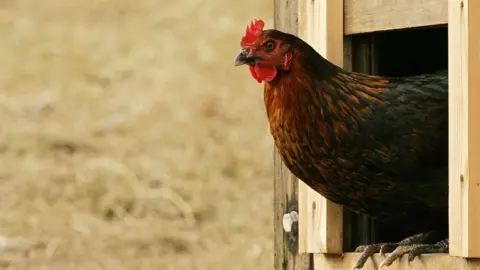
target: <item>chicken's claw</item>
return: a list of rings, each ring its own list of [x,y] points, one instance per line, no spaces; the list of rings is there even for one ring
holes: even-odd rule
[[[369,245],[363,245],[356,248],[355,252],[362,252],[356,263],[352,269],[361,269],[365,263],[374,253],[378,252],[382,255],[389,252],[393,252],[381,263],[380,267],[385,265],[386,266],[390,265],[394,261],[402,255],[409,252],[411,250],[404,251],[404,249],[409,247],[430,246],[435,246],[433,245],[421,245],[421,243],[430,237],[433,232],[427,232],[414,235],[403,240],[397,243],[380,243]],[[413,249],[420,253],[413,255],[416,256],[422,254],[425,249],[421,248],[420,250]],[[433,250],[434,248],[430,247],[426,250]],[[433,253],[438,252],[436,248]]]
[[[408,262],[411,262],[417,256],[422,254],[433,253],[444,253],[448,252],[448,239],[435,243],[437,244],[416,244],[400,246],[395,249],[380,265],[379,268],[383,266],[388,266],[392,264],[396,259],[400,258],[403,254],[408,254]]]
[[[395,250],[386,257],[385,260],[380,263],[379,268],[381,268],[384,266],[390,266],[395,260],[399,258],[403,255],[410,252],[411,250],[416,249],[414,248],[418,245],[401,245],[403,246],[398,246]]]
[[[387,253],[389,253],[395,250],[399,245],[398,243],[387,243],[383,245],[382,246],[380,250],[380,255],[383,256]]]
[[[420,254],[437,253],[447,253],[449,250],[449,240],[447,239],[443,239],[445,240],[440,241],[433,245],[418,245],[409,252],[408,257],[408,261],[411,262],[417,256],[422,255]]]
[[[370,257],[375,253],[381,250],[381,248],[384,244],[383,243],[379,243],[379,244],[366,245],[360,246],[356,248],[355,252],[362,252],[356,263],[353,268],[353,270],[357,269],[361,269],[364,265],[365,263],[368,259]]]

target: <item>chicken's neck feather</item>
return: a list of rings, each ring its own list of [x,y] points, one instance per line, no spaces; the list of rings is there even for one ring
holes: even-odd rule
[[[284,130],[296,130],[302,134],[323,138],[326,144],[340,140],[343,134],[353,134],[357,129],[360,121],[371,113],[373,106],[383,102],[379,95],[388,88],[389,79],[383,77],[367,75],[345,71],[329,62],[314,51],[314,54],[300,54],[292,63],[292,70],[287,73],[280,72],[275,80],[265,84],[264,95],[267,112],[270,121],[272,132]]]

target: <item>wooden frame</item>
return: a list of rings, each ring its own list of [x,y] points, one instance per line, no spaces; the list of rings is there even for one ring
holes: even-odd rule
[[[450,123],[449,132],[449,200],[450,254],[457,257],[441,254],[427,255],[411,263],[409,269],[480,269],[480,261],[463,259],[480,257],[480,139],[480,125],[475,125],[474,116],[480,114],[480,106],[473,106],[480,98],[480,92],[473,90],[480,89],[480,78],[477,74],[480,70],[480,1],[468,0],[343,0],[275,0],[275,28],[287,32],[296,34],[309,43],[325,57],[336,64],[351,67],[351,59],[344,58],[344,52],[338,48],[350,49],[346,35],[379,31],[449,24],[449,119]],[[279,158],[275,153],[275,269],[350,269],[359,254],[347,253],[340,255],[343,251],[343,224],[342,208],[328,201],[290,174]],[[289,204],[297,202],[299,214],[298,239],[294,238],[296,231],[286,235],[281,224],[283,215],[288,212]],[[407,262],[403,259],[398,263],[394,263],[389,270],[405,269]],[[287,247],[290,238],[298,241],[298,250]],[[363,269],[376,269],[375,264],[368,262]],[[374,261],[379,262],[382,258],[376,255]]]
[[[449,190],[450,254],[465,257],[480,257],[480,138],[480,125],[474,116],[480,116],[480,107],[476,104],[480,99],[480,79],[478,75],[480,68],[480,1],[472,0],[449,0],[449,7],[449,107]]]

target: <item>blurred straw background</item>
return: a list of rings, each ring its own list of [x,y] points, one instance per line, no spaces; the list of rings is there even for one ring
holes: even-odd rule
[[[246,67],[235,68],[232,64],[246,25],[254,18],[262,17],[269,28],[273,27],[272,16],[273,1],[143,0],[132,1],[122,0],[1,0],[0,5],[0,123],[0,269],[271,269],[273,260],[272,219],[272,141],[268,132],[263,103],[263,87],[252,79]]]

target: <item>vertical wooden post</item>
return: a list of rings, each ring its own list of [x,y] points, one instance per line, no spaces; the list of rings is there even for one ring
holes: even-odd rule
[[[343,213],[342,207],[327,200],[319,194],[302,182],[299,182],[299,253],[335,253],[339,254],[343,252]],[[335,0],[299,0],[298,13],[299,20],[298,31],[299,37],[307,42],[323,56],[337,65],[342,66],[344,54],[343,47],[343,1]]]
[[[298,254],[296,250],[292,250],[292,245],[298,245],[298,236],[295,231],[289,232],[296,235],[286,235],[282,226],[283,215],[289,211],[289,204],[294,204],[298,202],[298,179],[292,175],[283,163],[276,149],[274,152],[274,249],[274,270],[309,270],[313,269],[313,256],[309,254]],[[297,19],[297,0],[274,0],[274,20],[275,28],[281,31],[297,35],[298,24]],[[291,243],[292,239],[297,243]]]
[[[448,21],[449,27],[448,31],[449,53],[449,205],[449,221],[450,255],[466,257],[480,257],[480,104],[480,0],[448,0]]]

